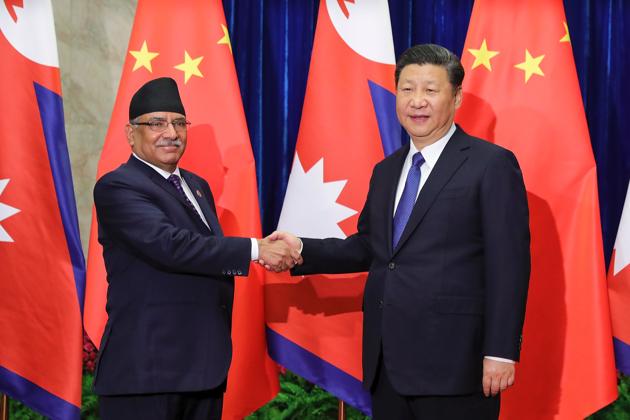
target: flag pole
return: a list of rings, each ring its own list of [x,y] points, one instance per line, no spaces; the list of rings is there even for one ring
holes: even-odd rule
[[[8,409],[8,397],[4,394],[0,394],[1,395],[0,406],[0,420],[8,420],[8,414],[9,416]]]
[[[339,399],[338,402],[338,420],[346,420],[345,411],[345,403],[343,400]]]

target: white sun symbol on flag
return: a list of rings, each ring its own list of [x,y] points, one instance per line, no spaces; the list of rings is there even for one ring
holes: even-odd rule
[[[353,209],[336,202],[347,181],[343,180],[327,182],[323,181],[324,158],[320,159],[307,173],[305,171],[296,152],[278,225],[278,230],[290,232],[302,237],[317,238],[325,238],[329,237],[346,238],[345,232],[337,224],[358,212]]]
[[[7,205],[0,202],[0,222],[15,214],[19,212],[20,210]],[[10,235],[6,231],[0,224],[0,242],[14,242]],[[0,195],[1,195],[8,183],[10,179],[2,179],[0,182]]]

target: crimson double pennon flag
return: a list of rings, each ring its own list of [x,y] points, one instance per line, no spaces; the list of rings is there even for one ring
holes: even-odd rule
[[[358,215],[365,202],[374,165],[400,146],[400,126],[395,118],[394,49],[387,1],[349,2],[328,0],[320,3],[318,18],[304,104],[294,159],[278,227],[304,237],[318,238],[333,237],[344,238],[356,232]],[[362,303],[366,274],[344,274],[331,282],[331,276],[309,276],[297,282],[286,275],[268,275],[266,291],[266,305],[270,352],[279,363],[368,414],[371,408],[369,393],[362,386]]]
[[[79,419],[81,404],[82,336],[81,312],[83,303],[85,267],[80,241],[72,180],[65,136],[59,67],[51,1],[44,0],[37,2],[4,2],[0,7],[0,92],[0,128],[6,134],[0,148],[0,390],[52,419]]]

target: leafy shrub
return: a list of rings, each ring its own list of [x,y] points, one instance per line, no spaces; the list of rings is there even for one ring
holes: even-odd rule
[[[616,401],[600,410],[596,413],[589,417],[589,420],[630,420],[630,376],[626,376],[619,374],[618,385],[619,396]]]
[[[92,393],[93,374],[84,371],[82,382],[82,396],[81,419],[90,420],[98,420],[98,397]],[[9,420],[43,420],[46,418],[15,400],[9,398]]]
[[[290,419],[313,420],[331,420],[337,418],[338,410],[338,400],[330,394],[300,377],[288,371],[280,377],[281,390],[277,397],[248,417],[247,420],[286,420]],[[619,398],[613,403],[589,417],[588,420],[630,420],[630,376],[619,375]],[[92,392],[93,374],[84,371],[81,419],[90,420],[98,420],[98,398]],[[17,401],[10,399],[9,404],[9,419],[14,420],[44,420],[44,417],[36,413]],[[351,420],[367,420],[366,416],[346,404],[346,419]]]
[[[276,398],[246,418],[250,420],[283,420],[288,419],[317,420],[336,419],[338,414],[338,400],[323,389],[288,371],[280,377],[281,390]],[[346,419],[351,420],[362,420],[369,418],[346,404]]]
[[[31,410],[19,402],[13,399],[9,399],[9,420],[44,420],[45,418],[39,414]]]

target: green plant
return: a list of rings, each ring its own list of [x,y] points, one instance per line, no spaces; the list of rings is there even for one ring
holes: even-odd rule
[[[588,418],[590,420],[630,420],[630,376],[620,375],[619,374],[618,385],[619,396],[616,401],[600,410]]]
[[[90,420],[99,420],[98,411],[98,398],[92,391],[92,386],[94,378],[92,373],[85,372],[83,377],[82,390],[82,396],[81,419]]]
[[[337,408],[336,400],[329,394],[320,388],[311,384],[302,378],[289,372],[281,377],[281,391],[275,399],[252,415],[247,419],[254,420],[272,420],[294,419],[298,418],[306,420],[316,420],[334,418]]]
[[[92,393],[93,374],[84,371],[82,382],[82,396],[81,419],[88,420],[98,420],[98,397]],[[44,417],[27,407],[17,400],[9,399],[9,420],[44,420]]]
[[[12,420],[44,420],[45,418],[41,415],[28,408],[18,401],[9,398],[9,418]]]
[[[321,420],[336,419],[338,412],[338,400],[327,392],[290,372],[288,372],[280,377],[281,390],[277,397],[248,417],[247,420],[279,420],[290,419]],[[630,420],[630,376],[619,375],[619,398],[613,403],[589,417],[588,420]],[[84,371],[81,419],[90,420],[98,420],[98,398],[92,392],[93,374]],[[11,420],[43,420],[44,417],[36,413],[17,401],[10,399],[9,404],[9,415]],[[346,419],[351,420],[364,420],[369,419],[356,409],[346,405]]]
[[[317,420],[336,419],[338,414],[338,400],[323,389],[288,371],[280,377],[281,390],[274,400],[258,410],[246,419],[251,420],[281,420],[290,419]],[[356,409],[346,405],[346,418],[350,420],[362,420],[368,418]]]

